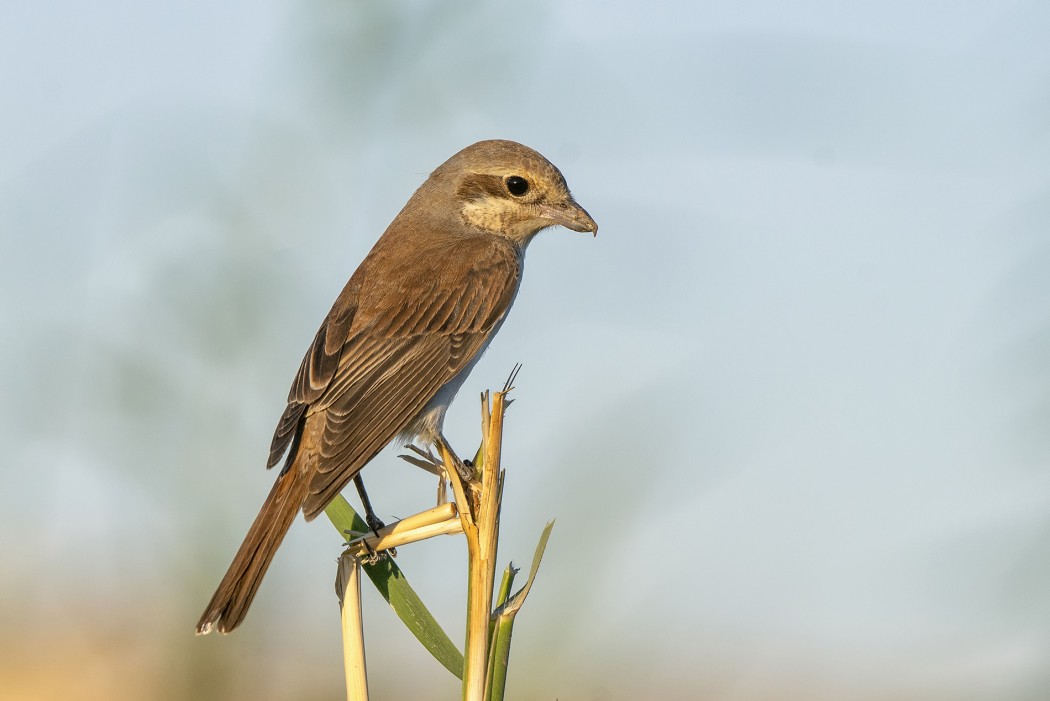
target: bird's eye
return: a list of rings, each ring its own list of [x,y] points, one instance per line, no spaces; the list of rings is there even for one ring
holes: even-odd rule
[[[529,183],[523,178],[519,176],[508,176],[505,181],[508,191],[513,195],[519,197],[524,195],[528,191]]]

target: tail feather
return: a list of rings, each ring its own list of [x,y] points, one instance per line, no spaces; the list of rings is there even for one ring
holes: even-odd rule
[[[276,551],[299,511],[306,495],[307,482],[299,472],[294,469],[279,476],[226,573],[196,626],[196,634],[205,634],[213,630],[225,633],[232,631],[242,622]]]

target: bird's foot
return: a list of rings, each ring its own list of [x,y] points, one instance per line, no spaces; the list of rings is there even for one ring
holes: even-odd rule
[[[475,483],[479,481],[477,471],[472,461],[468,459],[461,460],[453,454],[454,461],[454,465],[461,479],[467,483]]]
[[[366,491],[362,480],[360,474],[354,476],[354,482],[365,509],[365,521],[369,528],[378,540],[380,536],[378,531],[385,527],[385,523],[376,515]],[[369,564],[374,564],[378,561],[380,554],[372,549],[366,541],[364,545],[369,554],[367,560]],[[396,557],[396,549],[391,548],[387,551],[391,557]]]
[[[379,535],[378,531],[387,525],[374,513],[366,513],[365,518],[367,524],[370,530],[378,537]]]

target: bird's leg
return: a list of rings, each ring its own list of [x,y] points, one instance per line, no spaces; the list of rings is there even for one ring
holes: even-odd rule
[[[378,536],[378,530],[384,527],[385,523],[376,515],[366,491],[360,472],[354,478],[354,483],[360,497],[363,506],[365,510],[365,521],[374,534]]]
[[[368,526],[377,538],[379,537],[378,531],[385,526],[384,522],[376,515],[366,491],[360,473],[354,476],[354,483],[362,502],[365,512],[365,520]],[[379,553],[372,551],[366,542],[365,546],[369,551],[369,560],[373,562],[378,561]],[[396,549],[391,548],[387,551],[393,558],[397,555]]]

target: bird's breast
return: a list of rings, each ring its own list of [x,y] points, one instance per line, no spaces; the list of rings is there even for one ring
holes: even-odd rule
[[[400,435],[400,439],[406,442],[416,440],[426,443],[433,444],[442,432],[445,413],[469,375],[486,350],[506,319],[517,293],[517,282],[509,304],[490,330],[474,355],[468,359],[462,369],[439,389],[418,415],[414,418]]]

